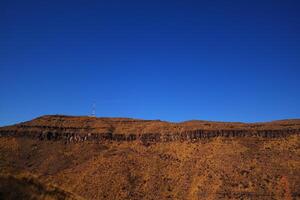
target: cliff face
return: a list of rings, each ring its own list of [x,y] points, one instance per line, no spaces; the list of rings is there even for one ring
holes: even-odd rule
[[[156,200],[160,199],[193,200],[238,199],[271,200],[300,199],[300,139],[299,134],[300,120],[287,120],[264,123],[255,123],[251,124],[198,121],[191,121],[179,123],[172,123],[155,120],[141,120],[122,118],[101,118],[57,116],[44,116],[31,121],[0,128],[0,174],[17,174],[25,172],[34,175],[40,181],[58,186],[61,191],[69,191],[73,194],[90,200],[101,199]],[[9,191],[10,186],[5,178],[5,188],[6,194],[14,194]]]
[[[191,141],[195,142],[203,139],[207,139],[217,137],[255,137],[274,138],[287,137],[291,135],[300,135],[300,120],[294,120],[278,121],[266,123],[251,123],[253,124],[239,123],[209,122],[205,121],[192,121],[180,123],[170,123],[157,120],[140,120],[124,118],[102,118],[61,116],[57,115],[55,116],[44,116],[28,122],[18,124],[14,126],[0,128],[0,136],[27,137],[42,140],[62,140],[68,143],[72,142],[93,141],[103,141],[107,140],[112,141],[140,141],[145,144],[160,142],[183,141]]]

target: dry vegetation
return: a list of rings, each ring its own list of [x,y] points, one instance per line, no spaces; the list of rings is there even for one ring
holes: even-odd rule
[[[16,174],[2,173],[0,176],[0,199],[11,200],[23,199],[30,200],[78,200],[83,199],[69,192],[64,191],[59,188],[49,184],[42,183],[36,178],[29,174]]]
[[[224,138],[226,137],[218,137],[195,142],[187,141],[160,142],[146,146],[138,141],[127,142],[105,141],[100,142],[92,141],[66,144],[62,141],[41,141],[29,138],[13,137],[0,137],[0,165],[1,173],[13,175],[26,172],[34,175],[42,184],[59,186],[59,191],[69,191],[85,199],[176,199],[256,199],[300,199],[300,145],[299,134],[283,138],[239,137]],[[43,185],[42,190],[37,190],[29,184],[21,190],[27,190],[23,194],[46,195],[49,200],[53,190]],[[55,199],[69,199],[66,195]],[[6,178],[1,177],[1,183],[7,182]],[[23,186],[27,185],[28,181],[21,181]],[[46,196],[40,196],[35,199],[42,199]]]

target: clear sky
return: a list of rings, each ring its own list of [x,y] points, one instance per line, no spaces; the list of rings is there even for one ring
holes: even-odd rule
[[[180,121],[192,119],[251,122],[290,118],[300,118],[300,1],[278,0],[239,0],[233,1],[217,0],[201,1],[179,0],[136,0],[106,0],[59,1],[1,0],[0,8],[0,126],[23,121],[46,114],[90,115],[92,105],[95,101],[97,116],[126,117]]]

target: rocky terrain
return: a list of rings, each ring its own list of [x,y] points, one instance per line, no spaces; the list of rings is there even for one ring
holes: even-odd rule
[[[71,198],[98,199],[300,199],[300,120],[284,120],[265,123],[233,123],[202,121],[189,121],[178,123],[173,123],[157,120],[143,120],[124,118],[75,117],[71,116],[54,115],[40,117],[30,121],[0,128],[0,173],[13,176],[22,173],[31,174],[44,184],[54,185],[62,191],[69,191],[74,194]],[[60,195],[61,200],[68,198]]]

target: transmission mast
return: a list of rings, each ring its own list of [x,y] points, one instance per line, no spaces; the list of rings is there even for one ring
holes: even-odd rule
[[[92,108],[91,117],[96,117],[96,105],[95,101],[92,105]]]

